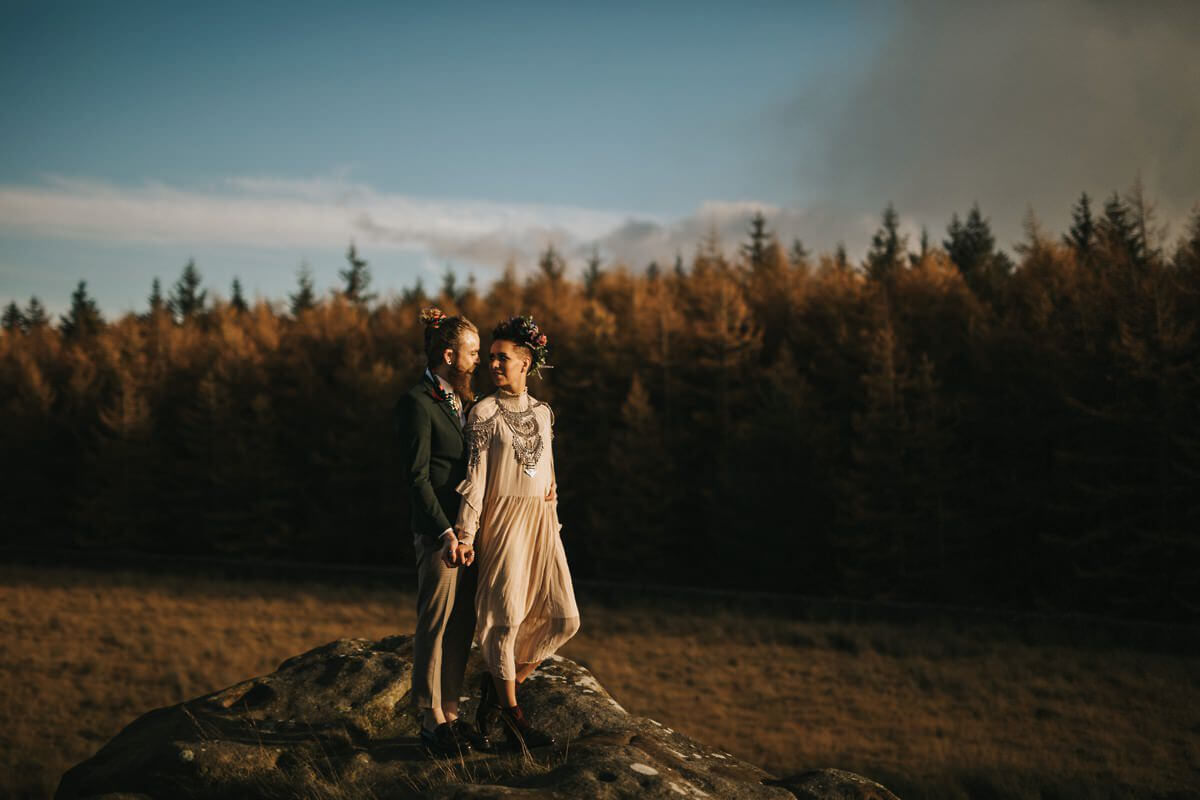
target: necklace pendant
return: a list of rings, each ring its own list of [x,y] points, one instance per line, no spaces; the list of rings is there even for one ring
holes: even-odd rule
[[[535,477],[537,469],[533,467],[525,467],[524,471],[530,478]]]

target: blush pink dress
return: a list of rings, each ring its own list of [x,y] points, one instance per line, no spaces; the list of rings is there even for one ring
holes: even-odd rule
[[[515,394],[501,390],[480,400],[470,411],[464,432],[469,449],[467,477],[457,487],[462,499],[456,527],[462,540],[474,543],[478,575],[475,603],[477,615],[476,637],[489,668],[501,679],[514,679],[521,665],[543,661],[573,636],[579,628],[579,614],[560,533],[556,501],[544,499],[552,487],[557,494],[552,447],[553,414],[549,406],[525,393]]]

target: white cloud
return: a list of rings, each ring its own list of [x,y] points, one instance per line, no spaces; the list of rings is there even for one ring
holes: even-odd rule
[[[781,237],[823,235],[817,244],[831,247],[830,231],[843,230],[863,239],[871,232],[854,220],[847,226],[818,213],[781,208],[750,201],[705,203],[693,214],[671,221],[578,207],[421,198],[381,192],[368,185],[339,178],[287,179],[263,176],[229,178],[211,187],[185,189],[154,182],[134,187],[55,176],[38,185],[0,185],[0,230],[30,237],[130,244],[280,248],[341,246],[352,238],[364,246],[425,252],[434,260],[460,260],[497,267],[510,258],[529,266],[549,242],[578,264],[595,245],[606,259],[641,266],[654,259],[669,265],[677,251],[689,259],[699,241],[714,227],[728,253],[744,238],[749,218],[760,208]]]
[[[639,266],[656,259],[665,267],[673,262],[676,252],[689,262],[698,244],[715,231],[723,251],[731,256],[746,239],[750,220],[756,211],[762,211],[768,227],[787,248],[795,237],[802,239],[810,252],[833,250],[839,241],[846,243],[852,253],[864,252],[871,236],[879,225],[878,217],[856,214],[835,214],[824,208],[793,209],[749,201],[725,202],[712,201],[703,204],[692,215],[667,223],[631,218],[599,239],[601,251],[620,261]],[[577,249],[580,254],[590,251],[590,244],[584,243]]]

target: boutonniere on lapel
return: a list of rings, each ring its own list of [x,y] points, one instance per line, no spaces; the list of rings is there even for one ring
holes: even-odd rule
[[[431,397],[439,404],[443,404],[452,412],[457,416],[459,412],[457,397],[451,392],[444,389],[441,383],[435,378],[433,384],[428,386],[428,390]]]
[[[451,403],[451,394],[444,389],[439,381],[435,379],[434,383],[429,388],[429,393],[438,403]]]

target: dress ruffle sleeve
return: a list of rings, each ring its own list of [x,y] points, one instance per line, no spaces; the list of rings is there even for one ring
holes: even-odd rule
[[[478,405],[470,410],[464,432],[468,448],[467,476],[455,488],[462,498],[455,527],[459,540],[465,544],[472,544],[479,527],[487,481],[488,457],[492,438],[495,431],[496,415],[494,409],[485,409]]]

